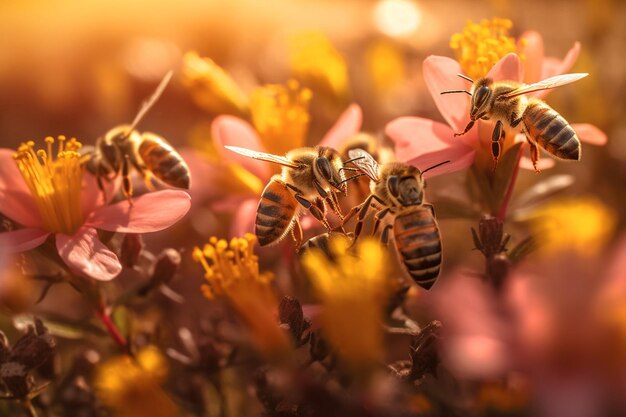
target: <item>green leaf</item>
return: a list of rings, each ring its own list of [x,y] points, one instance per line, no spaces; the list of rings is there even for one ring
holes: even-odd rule
[[[44,317],[37,315],[37,318],[41,319],[52,335],[67,339],[79,339],[84,338],[85,334],[88,333],[99,335],[107,335],[100,327],[93,325],[86,321],[81,321],[79,322],[61,317],[48,315]],[[13,324],[18,330],[25,331],[34,321],[34,316],[30,314],[21,314],[13,317]]]

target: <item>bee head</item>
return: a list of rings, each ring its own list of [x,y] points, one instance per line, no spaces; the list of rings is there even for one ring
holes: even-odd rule
[[[396,205],[407,206],[421,205],[423,200],[424,192],[424,181],[421,172],[415,167],[403,164],[397,169],[392,171],[386,179],[386,186],[391,198]]]
[[[470,119],[474,121],[479,119],[489,111],[490,101],[489,99],[492,93],[491,86],[494,81],[489,78],[482,78],[477,80],[472,87],[472,94],[470,114]]]
[[[335,149],[324,147],[320,147],[319,156],[315,159],[314,168],[315,176],[329,184],[334,188],[344,194],[347,194],[347,184],[342,170],[343,164],[340,154]]]

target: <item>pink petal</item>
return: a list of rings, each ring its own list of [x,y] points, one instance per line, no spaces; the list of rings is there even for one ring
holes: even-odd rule
[[[542,80],[542,68],[544,57],[544,46],[542,37],[537,31],[529,31],[522,34],[518,42],[518,48],[522,50],[525,58],[524,63],[524,83],[529,84]]]
[[[583,123],[575,123],[570,125],[576,132],[580,140],[583,142],[601,146],[607,144],[607,137],[605,133],[595,126],[591,124]]]
[[[266,152],[257,133],[249,123],[239,118],[225,115],[216,118],[212,124],[211,129],[213,140],[218,152],[222,155],[227,162],[232,162],[240,164],[249,171],[264,181],[269,179],[271,170],[267,162],[254,159],[241,155],[224,148],[224,146],[235,146],[249,149],[260,152]]]
[[[576,42],[566,55],[562,61],[558,59],[549,57],[544,59],[542,71],[542,80],[547,78],[565,73],[571,69],[577,59],[580,52],[580,42]]]
[[[191,205],[190,197],[186,192],[179,190],[162,190],[145,194],[133,200],[132,206],[125,200],[112,205],[105,206],[95,209],[87,220],[86,225],[105,230],[126,233],[143,233],[160,231],[169,227],[185,216]]]
[[[338,149],[343,142],[360,131],[362,123],[362,111],[360,106],[356,104],[352,104],[344,111],[335,123],[326,134],[319,145]]]
[[[72,236],[61,234],[56,234],[56,245],[59,254],[69,268],[76,273],[102,281],[108,281],[116,277],[121,272],[122,267],[116,255],[107,248],[98,238],[97,231],[92,228],[81,228],[77,233]]]
[[[466,168],[472,164],[476,150],[465,141],[477,141],[477,133],[470,132],[463,137],[453,137],[453,133],[450,128],[445,125],[425,118],[407,117],[401,117],[389,123],[385,128],[385,132],[395,143],[395,153],[399,161],[408,163],[417,167],[422,170],[447,160],[451,162],[427,172],[425,178],[459,170]]]
[[[241,203],[235,213],[234,219],[230,231],[230,237],[241,237],[246,233],[254,233],[254,226],[256,218],[256,214],[258,205],[258,199],[248,199]]]
[[[502,80],[522,82],[524,73],[521,61],[517,55],[513,53],[509,53],[501,59],[492,67],[487,76],[497,81]]]
[[[26,228],[8,232],[0,233],[0,251],[3,253],[14,253],[26,251],[37,247],[43,243],[46,240],[50,233],[46,231],[36,228]]]
[[[6,189],[4,190],[0,190],[0,200],[2,203],[0,206],[0,211],[6,216],[17,223],[24,226],[36,228],[40,227],[42,223],[40,217],[39,210],[32,196],[29,191]]]
[[[10,149],[2,148],[0,151],[0,190],[9,190],[28,194],[30,192],[21,174],[13,157],[15,151]]]
[[[81,194],[81,205],[83,214],[86,218],[96,207],[104,205],[113,198],[116,192],[116,184],[120,183],[121,178],[117,178],[111,181],[103,180],[103,186],[105,190],[107,202],[105,200],[105,196],[97,183],[96,177],[89,172],[85,171],[83,175]]]
[[[202,179],[199,181],[192,181],[190,190],[189,191],[193,198],[194,202],[202,202],[206,200],[218,196],[224,192],[213,185],[213,179],[218,177],[224,174],[224,167],[211,162],[198,151],[188,148],[179,150],[179,152],[188,165],[192,179],[195,178]]]
[[[469,90],[471,86],[469,82],[457,76],[457,74],[462,72],[459,63],[451,58],[439,56],[429,56],[423,63],[423,72],[426,85],[439,111],[446,121],[455,132],[461,132],[469,120],[470,97],[462,93],[441,95],[441,92],[449,90]]]
[[[555,164],[554,158],[548,157],[544,157],[539,160],[537,164],[537,168],[542,171],[546,169],[552,168]],[[532,161],[529,157],[522,156],[520,160],[520,168],[528,170],[533,171],[535,170]]]

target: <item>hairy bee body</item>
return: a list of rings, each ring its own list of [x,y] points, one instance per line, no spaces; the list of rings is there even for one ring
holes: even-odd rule
[[[441,94],[454,93],[466,93],[471,96],[470,113],[470,120],[463,131],[454,135],[458,136],[467,133],[473,126],[477,120],[492,120],[496,122],[492,135],[491,153],[496,164],[501,154],[502,142],[506,135],[505,131],[520,132],[524,133],[530,146],[531,156],[536,172],[539,158],[538,146],[557,158],[571,160],[580,160],[581,152],[581,143],[575,131],[563,117],[543,101],[537,98],[528,98],[526,94],[542,90],[546,90],[577,81],[589,74],[565,74],[546,79],[536,83],[528,85],[518,83],[511,81],[494,81],[489,78],[482,78],[474,81],[464,76],[460,76],[472,82],[471,91],[459,90],[445,91]]]
[[[389,163],[379,166],[372,156],[360,149],[350,153],[351,158],[360,158],[352,162],[370,177],[371,181],[370,185],[371,193],[362,205],[356,207],[346,218],[347,219],[358,212],[358,220],[355,230],[355,238],[360,235],[363,222],[369,209],[375,204],[379,206],[375,216],[374,233],[382,223],[381,241],[386,244],[391,234],[394,247],[403,268],[409,277],[423,288],[430,289],[439,276],[442,258],[441,236],[432,205],[424,202],[424,191],[425,185],[422,173],[418,168],[402,163]],[[424,171],[439,166],[438,164]]]
[[[551,154],[561,159],[580,160],[581,150],[581,145],[576,133],[569,123],[557,112],[544,102],[536,99],[530,99],[523,114],[523,122],[528,136],[540,146]]]
[[[161,181],[168,185],[179,188],[189,189],[190,183],[190,176],[189,169],[186,163],[180,155],[164,138],[152,133],[144,132],[141,136],[142,140],[137,147],[137,153],[143,163],[145,168]]]
[[[272,177],[262,193],[257,209],[255,224],[255,232],[260,246],[272,245],[279,242],[291,231],[298,248],[302,240],[302,231],[298,218],[303,209],[307,210],[329,230],[332,230],[326,218],[326,204],[328,204],[339,217],[343,219],[335,191],[346,194],[347,190],[341,156],[336,150],[328,147],[307,147],[294,149],[283,156],[273,155],[242,148],[227,146],[228,149],[245,156],[270,162],[281,165],[281,173]]]
[[[394,242],[396,249],[409,276],[417,283],[425,289],[430,289],[439,276],[442,257],[442,251],[441,238],[438,225],[432,210],[432,206],[426,204],[404,210],[396,215],[393,226]]]
[[[260,245],[265,246],[281,240],[287,235],[294,225],[294,219],[299,208],[298,202],[289,190],[285,183],[280,177],[276,175],[272,178],[263,191],[258,205],[255,223],[255,234]]]

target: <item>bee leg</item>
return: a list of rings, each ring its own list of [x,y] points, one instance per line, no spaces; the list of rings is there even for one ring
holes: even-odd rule
[[[330,203],[329,204],[333,210],[342,221],[343,221],[344,217],[340,207],[339,204],[338,198],[335,192],[331,190],[330,193],[330,198],[326,200]]]
[[[422,206],[429,209],[434,217],[435,217],[435,213],[434,206],[431,204],[427,203],[423,203]]]
[[[332,229],[325,216],[323,212],[317,205],[312,203],[301,194],[300,190],[289,184],[285,184],[292,190],[296,191],[294,198],[330,231],[333,230]]]
[[[344,218],[342,223],[342,227],[343,226],[357,214],[362,207],[363,205],[363,203],[359,205],[353,207]]]
[[[375,221],[374,228],[372,234],[376,234],[376,233],[381,222],[385,216],[391,212],[391,207],[388,207],[378,212],[375,216]]]
[[[382,231],[380,240],[382,244],[387,245],[389,240],[389,232],[393,226],[394,225],[387,225]]]
[[[499,119],[496,124],[492,133],[491,151],[494,163],[494,171],[495,171],[501,151],[502,146],[501,142],[505,134],[503,128],[503,124]]]
[[[461,136],[467,133],[473,126],[475,122],[476,121],[470,120],[470,122],[468,123],[462,133],[454,133],[454,137]]]
[[[364,202],[361,207],[359,211],[358,220],[355,226],[355,241],[361,233],[365,218],[373,200],[376,200],[381,204],[385,203],[382,200],[373,194],[371,194]]]
[[[528,142],[530,146],[530,154],[534,169],[536,173],[540,173],[540,171],[537,167],[537,164],[539,160],[539,151],[537,145],[533,143],[529,140]]]
[[[130,205],[133,206],[132,197],[133,191],[132,184],[130,176],[130,169],[129,156],[126,154],[122,164],[122,190],[124,195],[127,199]]]
[[[291,229],[291,234],[296,246],[296,251],[299,251],[302,245],[303,235],[303,233],[301,225],[298,219],[296,217],[293,222],[294,223],[292,228]]]

